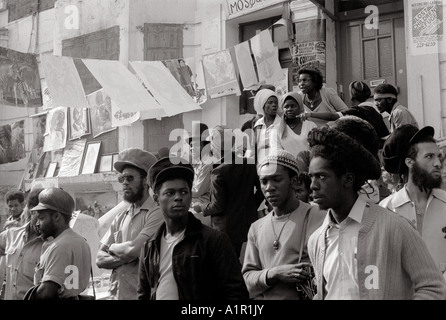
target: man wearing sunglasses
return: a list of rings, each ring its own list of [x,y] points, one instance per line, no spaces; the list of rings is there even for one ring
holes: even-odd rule
[[[100,268],[113,270],[110,277],[109,300],[137,300],[136,292],[137,288],[139,255],[141,248],[146,240],[159,228],[163,221],[162,213],[150,194],[147,178],[149,168],[158,160],[152,153],[136,148],[129,148],[120,152],[114,167],[120,174],[117,179],[122,185],[122,193],[124,201],[128,202],[128,208],[115,217],[108,231],[101,240],[101,246],[96,259],[96,264]]]

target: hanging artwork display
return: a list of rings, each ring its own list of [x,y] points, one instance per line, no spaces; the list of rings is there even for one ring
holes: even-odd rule
[[[203,64],[204,74],[208,94],[211,98],[215,98],[234,94],[239,95],[241,94],[231,55],[229,49],[227,49],[220,52],[204,55],[202,60]]]
[[[40,107],[42,103],[41,87],[36,56],[33,54],[29,54],[16,51],[6,48],[0,46],[0,77],[1,81],[0,90],[0,104],[3,105],[19,107]]]
[[[83,156],[86,144],[86,139],[77,139],[79,140],[69,141],[64,149],[59,171],[58,175],[59,177],[70,176],[75,176],[79,175]]]
[[[13,123],[0,126],[0,164],[15,162],[26,157],[25,149],[24,130],[24,124],[25,120],[21,120]]]
[[[109,95],[114,104],[124,113],[130,113],[139,111],[143,111],[148,114],[153,118],[157,118],[166,115],[164,111],[158,103],[137,78],[119,61],[88,59],[81,59],[86,66],[103,88]]]
[[[131,66],[138,76],[154,97],[163,108],[167,116],[171,116],[187,112],[202,109],[192,98],[174,77],[162,62],[158,61],[138,61],[136,62],[129,62]]]
[[[80,138],[91,133],[90,126],[90,112],[89,108],[69,108],[69,140],[72,140]]]
[[[67,139],[67,108],[63,107],[60,107],[49,110],[47,117],[46,129],[44,147],[44,152],[62,149],[65,147]]]
[[[272,40],[271,35],[269,30],[265,30],[250,39],[251,47],[256,62],[259,81],[262,84],[270,84],[274,85],[284,79],[284,77],[281,65],[280,64],[277,50]]]
[[[80,108],[88,107],[81,79],[74,63],[73,58],[62,56],[57,56],[49,54],[43,54],[41,57],[42,68],[44,73],[46,82],[53,105],[57,107]]]
[[[240,75],[241,81],[245,90],[255,90],[259,88],[259,83],[251,55],[251,50],[249,44],[249,40],[239,44],[234,47],[235,51],[237,65]]]
[[[101,89],[87,96],[87,98],[90,108],[90,112],[92,127],[92,131],[94,138],[102,134],[116,129],[117,128],[112,126],[112,108],[111,99],[109,95],[107,95],[103,89]]]

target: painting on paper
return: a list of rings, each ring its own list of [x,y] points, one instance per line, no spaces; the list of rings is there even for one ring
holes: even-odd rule
[[[79,175],[82,162],[83,155],[86,144],[86,139],[77,139],[79,140],[69,141],[64,149],[59,171],[58,175],[59,177],[70,176],[74,176]]]
[[[261,84],[274,84],[284,79],[284,75],[279,60],[277,48],[274,45],[269,30],[264,30],[255,36],[250,40],[252,52],[253,52],[256,63],[259,80]]]
[[[42,103],[41,87],[36,56],[33,54],[29,54],[16,51],[2,47],[0,47],[0,104],[5,105],[19,107],[40,107]]]
[[[224,50],[219,52],[203,56],[203,64],[205,80],[208,94],[211,98],[215,98],[232,94],[241,95],[233,62],[229,50]]]
[[[45,76],[46,82],[53,105],[59,107],[78,108],[89,107],[85,97],[85,92],[79,75],[73,60],[73,58],[69,57],[58,56],[47,54],[41,55],[42,66]]]
[[[0,127],[0,164],[15,162],[26,157],[25,149],[24,132],[24,123],[25,119],[11,124],[7,124]]]
[[[69,125],[70,131],[69,136],[69,140],[72,140],[80,138],[91,133],[90,130],[90,125],[89,108],[69,108]]]
[[[47,115],[46,133],[44,145],[44,152],[62,149],[66,146],[67,136],[67,108],[63,107],[59,107],[50,110]]]
[[[92,131],[94,138],[102,134],[117,129],[112,126],[112,104],[110,96],[102,89],[87,96],[87,98],[90,108],[90,112]]]

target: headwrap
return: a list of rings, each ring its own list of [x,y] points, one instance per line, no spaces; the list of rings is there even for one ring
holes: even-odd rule
[[[304,106],[302,97],[299,93],[295,92],[290,92],[285,94],[281,97],[281,98],[279,102],[279,110],[280,108],[284,113],[283,109],[284,103],[285,105],[286,100],[289,100],[290,98],[295,100],[298,105],[300,109],[300,113],[299,114],[304,112]],[[279,130],[281,138],[285,138],[287,134],[285,118],[285,112],[284,114],[283,112],[282,120],[283,120],[280,125]]]
[[[389,93],[375,93],[374,96],[375,101],[377,99],[393,98],[396,99],[398,98],[393,94]]]
[[[361,81],[354,81],[350,83],[349,87],[349,91],[351,95],[352,99],[355,99],[362,102],[366,101],[371,96],[371,92],[370,88],[365,82]]]
[[[267,101],[270,97],[274,97],[278,98],[275,92],[269,89],[260,89],[256,94],[254,98],[254,108],[257,114],[262,114],[264,117],[264,106]]]

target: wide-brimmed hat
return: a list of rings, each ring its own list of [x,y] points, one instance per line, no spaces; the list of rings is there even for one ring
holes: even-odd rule
[[[433,127],[427,126],[420,129],[412,124],[407,124],[399,127],[394,130],[387,139],[384,144],[382,157],[384,169],[389,173],[398,174],[404,171],[403,163],[410,146],[416,143],[426,136],[434,137],[435,132]]]
[[[155,163],[157,159],[156,156],[149,152],[138,148],[129,148],[122,151],[118,154],[118,160],[114,163],[114,167],[117,171],[121,173],[126,165],[130,165],[134,167],[138,168],[148,173],[149,168]]]
[[[194,170],[190,163],[188,163],[185,159],[178,157],[171,156],[160,159],[153,164],[149,170],[149,183],[151,188],[155,190],[158,185],[168,180],[180,178],[190,182],[192,184],[194,177]]]
[[[65,215],[71,216],[75,208],[75,203],[73,198],[65,191],[59,188],[46,188],[40,192],[38,197],[39,203],[34,207],[30,210],[32,211],[53,210],[61,213]]]

